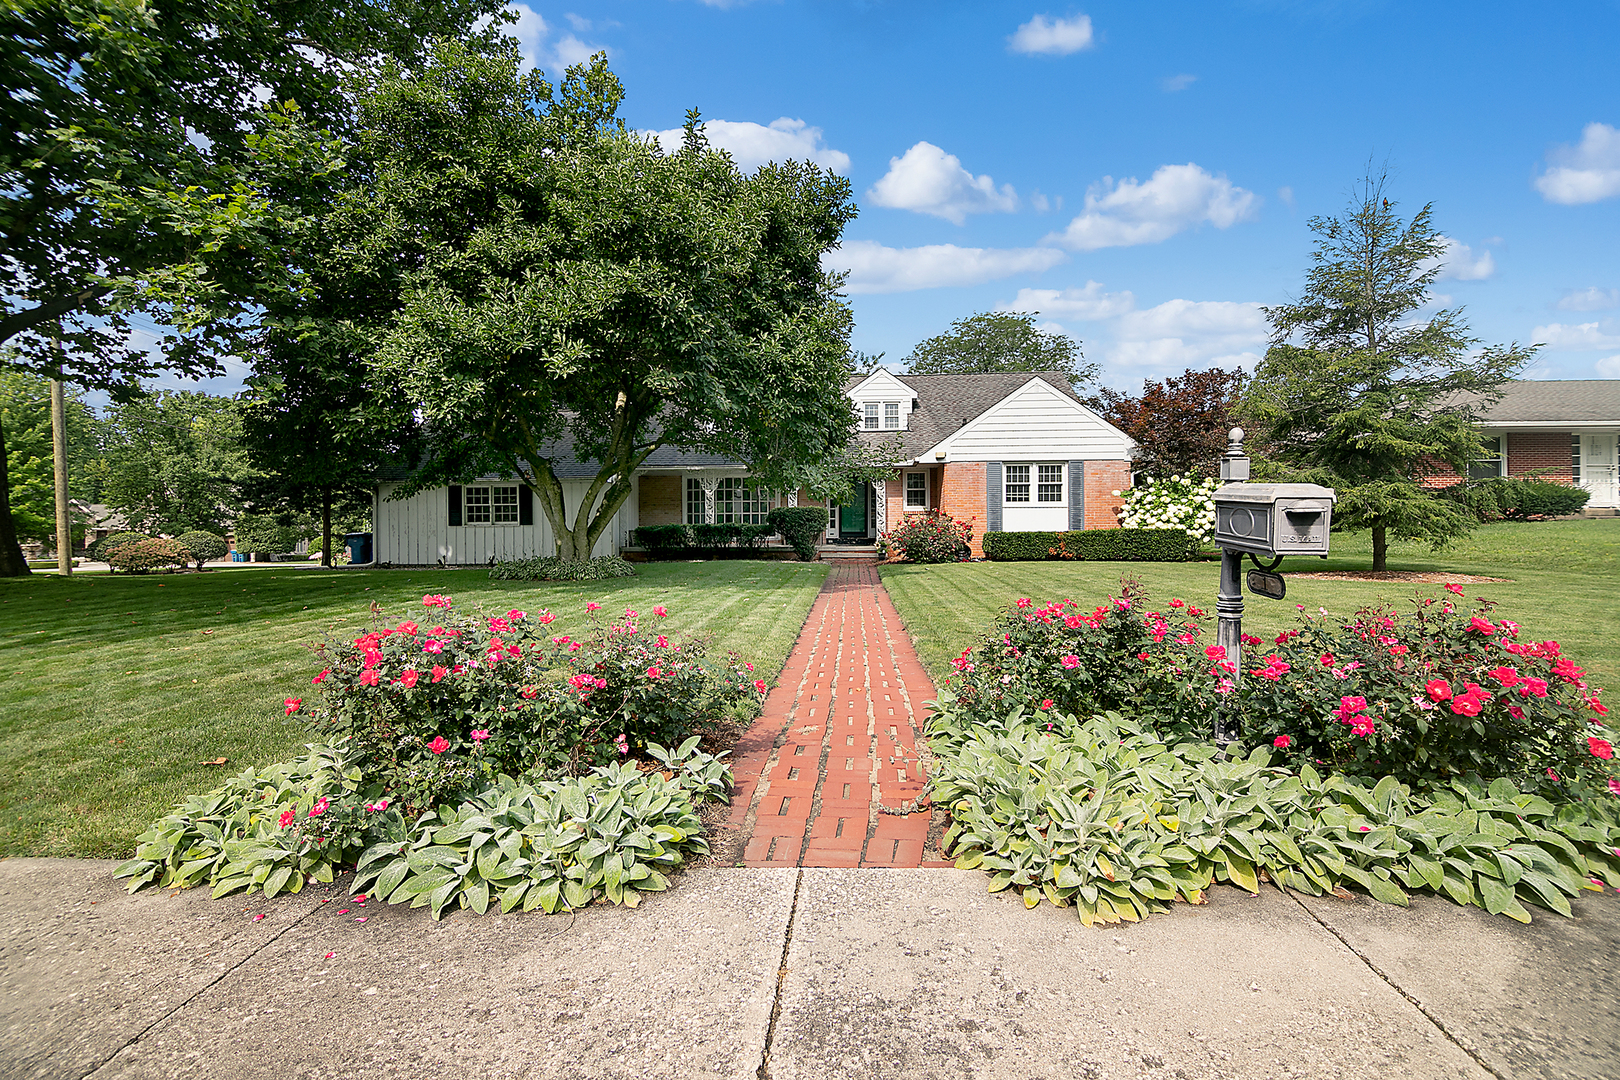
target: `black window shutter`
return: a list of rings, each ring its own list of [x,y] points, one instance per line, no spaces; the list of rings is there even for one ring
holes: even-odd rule
[[[518,493],[519,525],[524,526],[533,526],[534,520],[531,489],[526,485],[520,485]]]
[[[986,532],[1002,532],[1003,488],[1004,471],[1002,462],[996,461],[986,463]]]
[[[1068,461],[1069,501],[1069,530],[1085,530],[1085,461]]]
[[[462,514],[462,487],[458,485],[450,485],[448,489],[448,526],[457,527],[463,525]]]

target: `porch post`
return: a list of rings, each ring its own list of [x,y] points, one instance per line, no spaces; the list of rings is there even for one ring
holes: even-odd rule
[[[704,522],[710,524],[714,524],[716,519],[716,494],[718,483],[718,478],[712,477],[705,477],[700,479],[705,498]]]
[[[875,534],[880,534],[886,530],[886,499],[887,479],[883,478],[874,483],[875,501],[875,520],[874,524]]]

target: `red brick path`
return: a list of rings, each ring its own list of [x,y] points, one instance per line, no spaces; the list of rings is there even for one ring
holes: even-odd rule
[[[917,753],[917,732],[934,692],[873,565],[834,566],[759,719],[737,744],[732,765],[736,783],[730,820],[742,827],[746,839],[743,860],[749,866],[920,867],[931,813],[880,814],[879,805],[897,807],[918,797],[926,780]]]

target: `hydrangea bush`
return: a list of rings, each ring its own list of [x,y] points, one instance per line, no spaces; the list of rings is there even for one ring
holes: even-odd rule
[[[1366,777],[1389,775],[1420,790],[1440,787],[1459,777],[1507,778],[1523,788],[1558,796],[1620,794],[1601,696],[1556,642],[1521,642],[1516,624],[1492,620],[1488,601],[1464,610],[1455,601],[1419,596],[1408,610],[1366,609],[1344,624],[1301,612],[1300,626],[1267,643],[1246,635],[1242,650],[1243,677],[1217,644],[1206,613],[1176,598],[1157,611],[1128,581],[1118,596],[1088,612],[1072,600],[1037,605],[1026,597],[1000,617],[991,640],[953,660],[952,693],[971,714],[990,718],[1019,707],[1087,716],[1112,710],[1145,718],[1166,738],[1208,738],[1217,710],[1228,710],[1241,722],[1246,744],[1269,746],[1296,760]]]
[[[1215,507],[1213,494],[1222,483],[1215,479],[1202,480],[1177,474],[1167,480],[1146,478],[1141,485],[1126,491],[1114,491],[1114,496],[1124,499],[1118,512],[1121,527],[1129,529],[1168,528],[1182,529],[1196,542],[1206,542],[1213,539],[1215,524]]]

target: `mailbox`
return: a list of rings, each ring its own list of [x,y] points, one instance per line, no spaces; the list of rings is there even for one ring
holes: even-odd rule
[[[1214,492],[1216,515],[1215,544],[1224,549],[1268,557],[1291,554],[1324,556],[1328,553],[1331,515],[1336,496],[1332,489],[1313,484],[1262,484],[1228,483]]]

